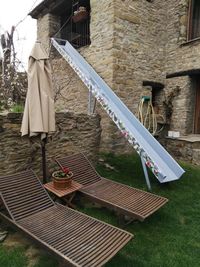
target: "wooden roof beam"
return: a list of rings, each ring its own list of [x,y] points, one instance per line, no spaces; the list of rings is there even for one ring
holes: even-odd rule
[[[177,77],[187,76],[200,75],[200,69],[191,69],[189,70],[181,71],[167,74],[166,77],[167,79]]]
[[[164,87],[164,84],[158,82],[146,80],[144,81],[143,82],[143,86],[150,86],[154,88],[161,89],[165,88]]]

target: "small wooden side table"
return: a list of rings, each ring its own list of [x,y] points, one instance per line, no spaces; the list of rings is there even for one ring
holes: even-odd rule
[[[50,192],[54,194],[55,198],[54,201],[57,197],[58,198],[70,207],[75,208],[73,204],[71,203],[77,191],[83,187],[82,185],[72,180],[71,186],[70,186],[65,189],[59,189],[59,190],[54,188],[53,183],[54,182],[49,182],[43,185],[45,189],[46,189]]]

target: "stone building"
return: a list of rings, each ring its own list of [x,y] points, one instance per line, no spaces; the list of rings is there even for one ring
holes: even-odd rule
[[[198,159],[200,144],[198,135],[200,134],[200,6],[199,0],[103,0],[99,1],[95,0],[45,0],[30,12],[32,18],[37,19],[38,31],[38,39],[50,50],[49,37],[54,37],[66,39],[70,41],[135,115],[137,114],[139,101],[140,103],[142,96],[151,96],[154,108],[158,119],[159,127],[164,126],[165,130],[161,136],[161,142],[177,157],[198,163]],[[53,52],[52,62],[53,70],[53,77],[58,98],[57,103],[57,109],[66,109],[78,112],[87,112],[88,91],[64,60]],[[97,112],[101,114],[103,127],[101,146],[102,150],[117,151],[127,151],[128,147],[124,145],[123,140],[113,124],[104,112],[97,105]],[[165,137],[168,130],[179,132],[181,137],[176,140]]]

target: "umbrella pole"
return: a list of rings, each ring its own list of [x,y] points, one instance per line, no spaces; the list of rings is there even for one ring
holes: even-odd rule
[[[46,170],[46,150],[45,146],[47,141],[46,137],[45,139],[41,141],[42,149],[42,161],[43,177],[43,183],[44,185],[47,181]]]

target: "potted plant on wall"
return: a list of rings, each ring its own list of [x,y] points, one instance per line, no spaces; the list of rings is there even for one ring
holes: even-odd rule
[[[70,186],[72,182],[73,173],[71,172],[69,168],[65,167],[62,167],[61,170],[56,171],[52,173],[53,184],[55,189],[64,189]]]

